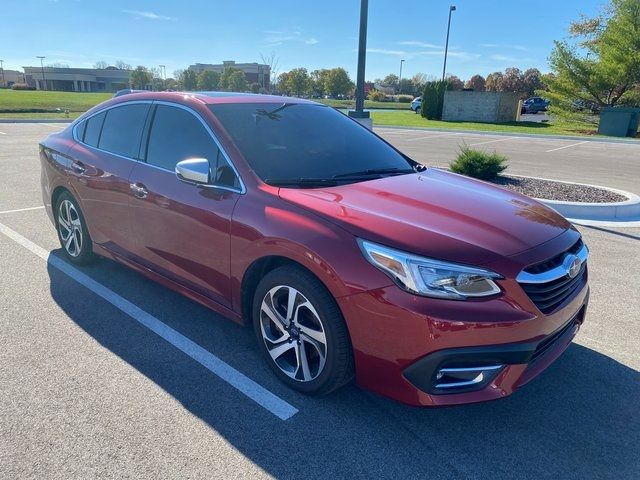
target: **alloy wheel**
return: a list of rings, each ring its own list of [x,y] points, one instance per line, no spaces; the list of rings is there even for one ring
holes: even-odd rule
[[[327,339],[323,325],[318,312],[308,299],[299,291],[292,287],[284,285],[278,285],[267,292],[262,301],[260,311],[260,330],[269,355],[273,361],[284,374],[297,381],[304,382],[309,382],[317,378],[322,372],[326,363],[327,349]]]
[[[63,246],[67,253],[72,257],[76,257],[81,254],[83,241],[82,226],[79,214],[72,202],[66,199],[59,203],[58,212],[58,227]]]

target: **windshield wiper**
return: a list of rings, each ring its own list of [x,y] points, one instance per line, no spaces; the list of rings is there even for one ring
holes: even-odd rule
[[[408,168],[399,168],[388,168],[370,169],[359,171],[335,175],[332,177],[333,179],[344,178],[358,178],[372,176],[376,176],[388,174],[402,174],[415,173],[416,170]]]
[[[335,186],[344,183],[332,178],[304,178],[300,178],[284,179],[266,179],[265,182],[270,185],[283,187],[290,186],[305,186],[309,187],[318,186]]]

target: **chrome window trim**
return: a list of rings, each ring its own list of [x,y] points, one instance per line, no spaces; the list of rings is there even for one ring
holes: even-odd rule
[[[537,274],[533,274],[525,271],[521,271],[516,278],[516,281],[520,283],[533,284],[541,284],[560,279],[568,274],[568,269],[562,264],[549,270]],[[575,254],[567,253],[563,258],[563,263],[567,256],[574,255],[580,259],[583,265],[586,263],[589,255],[589,251],[587,245],[583,244],[580,250]]]
[[[187,106],[173,102],[161,100],[133,100],[124,102],[101,109],[83,118],[79,118],[72,128],[72,135],[74,140],[84,146],[100,152],[107,153],[123,159],[142,164],[155,169],[176,174],[176,172],[165,168],[150,164],[146,161],[141,160],[121,155],[116,153],[101,149],[85,143],[77,138],[76,130],[79,124],[86,121],[99,114],[104,113],[114,108],[134,104],[142,104],[163,105],[180,108],[194,115],[201,123],[234,172],[240,184],[240,189],[230,187],[215,185],[198,185],[205,188],[214,188],[241,194],[246,194],[246,187],[238,171],[225,150],[209,126],[197,111]]]

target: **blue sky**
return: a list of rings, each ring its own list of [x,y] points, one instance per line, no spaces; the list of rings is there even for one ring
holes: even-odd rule
[[[300,66],[310,69],[344,66],[355,79],[360,0],[260,0],[163,1],[23,0],[9,2],[2,10],[0,33],[0,55],[6,68],[19,69],[23,66],[39,64],[36,55],[46,55],[45,63],[59,62],[79,67],[91,67],[95,61],[102,60],[112,63],[119,59],[136,66],[140,64],[150,67],[164,64],[168,74],[195,62],[218,63],[225,59],[243,62],[260,61],[260,55],[275,55],[279,60],[279,72]],[[522,68],[535,67],[545,71],[553,40],[565,38],[569,23],[583,13],[590,15],[598,12],[605,0],[400,0],[370,0],[367,66],[367,80],[398,72],[401,59],[405,59],[403,77],[420,72],[436,76],[441,74],[448,7],[453,2],[458,8],[453,15],[447,72],[465,79],[476,73],[485,74],[511,66]]]

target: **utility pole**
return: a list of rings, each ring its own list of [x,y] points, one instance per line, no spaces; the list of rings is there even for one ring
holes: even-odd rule
[[[4,73],[3,62],[5,61],[0,59],[0,70],[2,77],[2,86],[4,87],[6,86]]]
[[[447,59],[450,30],[452,12],[456,10],[456,6],[455,5],[451,5],[449,10],[448,21],[446,40],[444,56],[444,61],[442,77],[442,81],[444,81],[445,80]]]
[[[371,129],[371,123],[369,111],[364,111],[364,89],[365,77],[366,55],[366,42],[367,32],[368,10],[368,0],[361,0],[359,35],[358,59],[356,92],[356,105],[355,110],[350,110],[348,115]]]
[[[403,93],[402,92],[402,71],[403,63],[406,61],[403,59],[401,59],[400,62],[399,82],[399,94]]]
[[[41,70],[42,76],[43,86],[42,90],[46,90],[46,84],[44,68],[43,63],[43,59],[47,57],[44,56],[38,56],[35,58],[39,58],[41,62]]]

